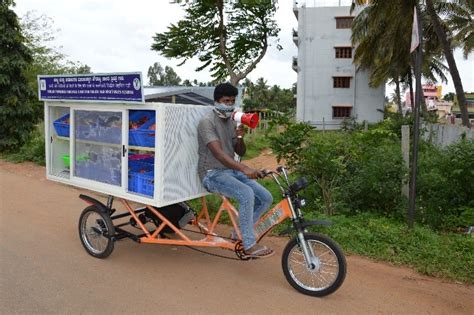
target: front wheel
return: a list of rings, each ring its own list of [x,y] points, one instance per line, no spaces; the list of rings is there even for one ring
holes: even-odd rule
[[[111,237],[115,234],[115,229],[109,215],[100,211],[96,206],[89,206],[83,210],[79,220],[79,235],[83,246],[89,254],[97,258],[106,258],[111,254],[114,248],[114,242]]]
[[[282,257],[282,265],[283,271],[287,280],[295,289],[304,294],[317,297],[325,296],[334,292],[341,286],[345,278],[346,272],[346,263],[344,255],[338,244],[328,237],[320,234],[312,233],[304,233],[304,239],[311,255],[314,255],[309,263],[306,260],[300,245],[298,237],[291,239],[285,248]]]

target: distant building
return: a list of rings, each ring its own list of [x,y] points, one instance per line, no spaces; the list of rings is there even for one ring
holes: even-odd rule
[[[383,83],[379,88],[369,88],[369,76],[367,72],[359,70],[353,63],[354,48],[351,43],[351,27],[354,16],[350,14],[350,6],[352,1],[325,1],[294,1],[294,13],[298,21],[298,30],[293,30],[293,39],[298,48],[298,56],[294,57],[292,67],[297,73],[297,120],[307,122],[321,129],[339,129],[344,118],[355,117],[357,121],[377,122],[383,119],[383,113],[385,88]]]
[[[436,103],[441,100],[442,90],[442,86],[438,86],[434,84],[423,84],[422,87],[424,99],[428,110],[432,110],[436,109]],[[412,99],[410,96],[410,91],[407,91],[405,95],[405,102],[406,106],[411,108],[412,106]],[[416,92],[415,92],[413,96],[413,100],[415,100]],[[431,104],[431,109],[430,107]]]
[[[469,120],[470,120],[471,124],[474,123],[474,93],[465,93],[466,102]],[[461,121],[461,113],[457,99],[457,97],[455,97],[454,101],[454,105],[452,109],[452,113],[456,116],[456,121],[460,123]]]
[[[440,100],[436,102],[436,108],[438,115],[439,118],[443,118],[451,114],[452,106],[453,106],[453,102],[441,100]]]

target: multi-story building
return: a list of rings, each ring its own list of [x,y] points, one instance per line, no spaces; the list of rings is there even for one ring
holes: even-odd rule
[[[465,93],[466,105],[468,113],[469,121],[470,119],[471,124],[474,124],[474,93]],[[452,113],[456,118],[456,122],[461,123],[461,113],[457,98],[455,95],[454,104],[454,105],[452,109]]]
[[[441,84],[438,86],[434,84],[423,84],[422,87],[424,100],[429,110],[437,109],[436,108],[436,103],[441,100],[442,88]],[[405,103],[406,107],[412,107],[411,96],[410,91],[405,92]],[[413,96],[413,100],[415,99],[416,93],[416,91]]]
[[[354,14],[349,13],[351,1],[344,0],[334,1],[299,0],[294,2],[293,9],[298,22],[298,30],[293,32],[293,39],[298,48],[298,56],[293,59],[293,68],[297,73],[297,120],[307,122],[321,129],[338,129],[344,118],[353,117],[359,122],[377,122],[383,119],[383,112],[385,92],[384,84],[376,88],[369,87],[369,76],[367,72],[360,70],[353,64],[354,50],[351,41],[351,27]]]

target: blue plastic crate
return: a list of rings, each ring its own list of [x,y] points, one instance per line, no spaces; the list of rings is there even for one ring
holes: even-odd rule
[[[129,160],[128,164],[128,168],[129,172],[153,172],[154,170],[154,166],[152,163],[148,163],[141,160]]]
[[[128,156],[129,160],[129,164],[131,160],[133,162],[131,163],[138,162],[142,162],[150,164],[154,164],[154,155],[152,154],[140,154],[130,153]]]
[[[130,110],[129,113],[129,125],[131,126],[132,123],[138,123],[141,119],[146,118],[146,119],[145,123],[154,118],[155,116],[155,111],[153,110]]]
[[[149,196],[153,196],[154,188],[154,163],[148,163],[143,160],[128,160],[128,171],[129,169],[128,178],[128,191],[134,192]],[[147,159],[150,160],[150,158]]]
[[[131,123],[140,121],[140,119],[146,118],[146,122],[137,128],[129,129],[129,145],[139,146],[146,147],[154,147],[155,143],[155,129],[147,129],[153,124],[155,124],[155,111],[145,110],[138,110],[134,111],[131,109],[129,119],[129,126]]]
[[[153,172],[138,173],[136,172],[129,172],[128,178],[129,178],[128,186],[128,190],[134,192],[149,196],[153,196],[154,190],[154,177]]]
[[[65,115],[64,115],[53,122],[53,125],[55,129],[58,136],[67,137],[69,137],[70,131],[70,125],[68,121],[67,121],[71,115],[69,113]]]

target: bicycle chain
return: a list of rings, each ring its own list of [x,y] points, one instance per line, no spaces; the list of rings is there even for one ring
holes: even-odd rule
[[[187,229],[182,228],[181,230],[194,233],[199,234],[206,236],[214,236],[229,240],[236,241],[234,251],[238,258],[234,258],[222,255],[212,253],[190,246],[186,245],[184,246],[188,248],[208,255],[231,260],[244,261],[246,261],[250,259],[250,257],[246,257],[243,246],[242,241],[234,238],[211,234],[205,233],[201,231],[199,232]]]

